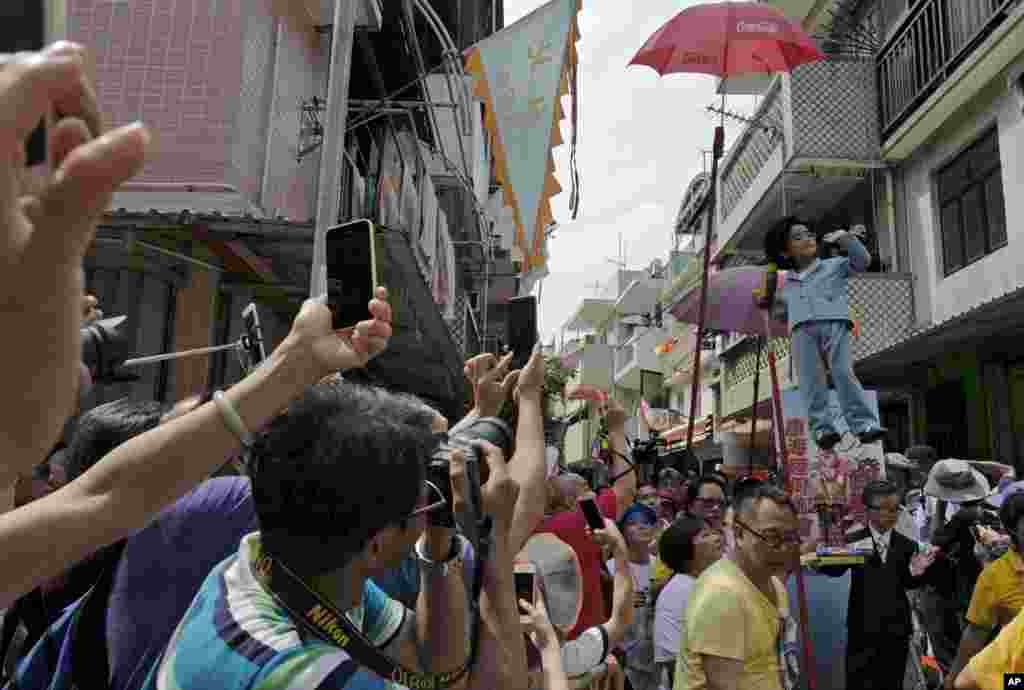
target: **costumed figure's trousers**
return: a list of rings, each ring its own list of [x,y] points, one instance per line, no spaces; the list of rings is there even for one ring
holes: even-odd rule
[[[829,409],[829,391],[827,379],[822,372],[821,359],[825,358],[829,365],[842,412],[850,431],[857,434],[880,427],[878,416],[869,403],[865,392],[853,371],[850,355],[850,325],[848,321],[834,320],[804,322],[795,328],[791,337],[801,395],[807,407],[810,430],[814,439],[827,432],[837,432],[835,421]]]

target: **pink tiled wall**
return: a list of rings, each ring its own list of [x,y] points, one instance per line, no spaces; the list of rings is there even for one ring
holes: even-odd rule
[[[315,95],[324,97],[326,60],[319,38],[295,0],[69,0],[69,36],[93,49],[98,96],[107,121],[115,125],[142,120],[156,131],[157,150],[135,182],[216,184],[236,187],[248,202],[268,213],[306,220],[314,214],[318,154],[297,162],[299,102]],[[276,17],[284,17],[283,41],[276,47]],[[273,81],[275,60],[280,60],[276,98]],[[268,145],[271,153],[266,186],[264,182]]]
[[[115,126],[141,119],[156,130],[159,150],[136,180],[150,182],[226,183],[227,161],[226,145],[233,106],[231,88],[240,82],[240,0],[70,0],[69,5],[69,36],[89,46],[94,51],[98,94],[105,117]]]

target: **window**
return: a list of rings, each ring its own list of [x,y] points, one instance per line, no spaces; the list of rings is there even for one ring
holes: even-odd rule
[[[937,180],[944,275],[949,275],[1007,245],[1007,234],[997,129],[992,129],[950,163],[938,171]]]

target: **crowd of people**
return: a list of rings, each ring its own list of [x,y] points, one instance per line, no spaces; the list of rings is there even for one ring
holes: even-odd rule
[[[521,371],[508,371],[511,356],[480,355],[465,362],[474,400],[464,419],[448,420],[416,396],[359,383],[351,375],[387,347],[392,310],[381,287],[352,331],[335,332],[324,298],[305,301],[287,336],[264,362],[227,390],[202,392],[172,405],[122,399],[79,413],[78,402],[91,377],[80,361],[80,327],[101,315],[95,299],[84,294],[82,261],[112,194],[144,165],[151,136],[142,124],[104,130],[80,46],[62,42],[41,52],[0,56],[0,223],[4,236],[0,285],[6,330],[0,368],[12,391],[2,439],[1,485],[14,487],[12,508],[0,515],[0,547],[7,556],[0,583],[0,656],[6,688],[206,689],[211,688],[478,688],[683,690],[802,687],[807,677],[798,617],[785,586],[805,551],[793,502],[771,481],[708,474],[686,477],[672,468],[642,482],[627,452],[625,409],[613,399],[593,405],[608,432],[607,472],[585,478],[560,463],[545,442],[543,353],[535,351]],[[845,665],[849,690],[900,687],[917,610],[948,688],[1002,688],[1002,672],[1023,671],[1024,636],[1024,483],[1001,482],[996,493],[972,466],[919,449],[907,453],[928,476],[920,492],[911,481],[878,480],[863,490],[868,521],[850,534],[874,545],[866,564],[822,569],[835,578],[852,569]],[[25,141],[45,115],[51,114],[47,167],[26,169]],[[533,567],[532,591],[518,590],[514,576],[518,563]],[[588,523],[580,499],[596,504],[604,526]],[[498,413],[512,405],[512,424]]]

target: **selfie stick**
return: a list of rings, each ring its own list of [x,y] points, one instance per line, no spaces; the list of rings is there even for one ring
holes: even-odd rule
[[[123,362],[122,366],[127,367],[141,366],[154,363],[196,356],[206,355],[215,353],[244,347],[243,339],[235,342],[223,345],[200,348],[176,352],[160,354],[130,359]]]

